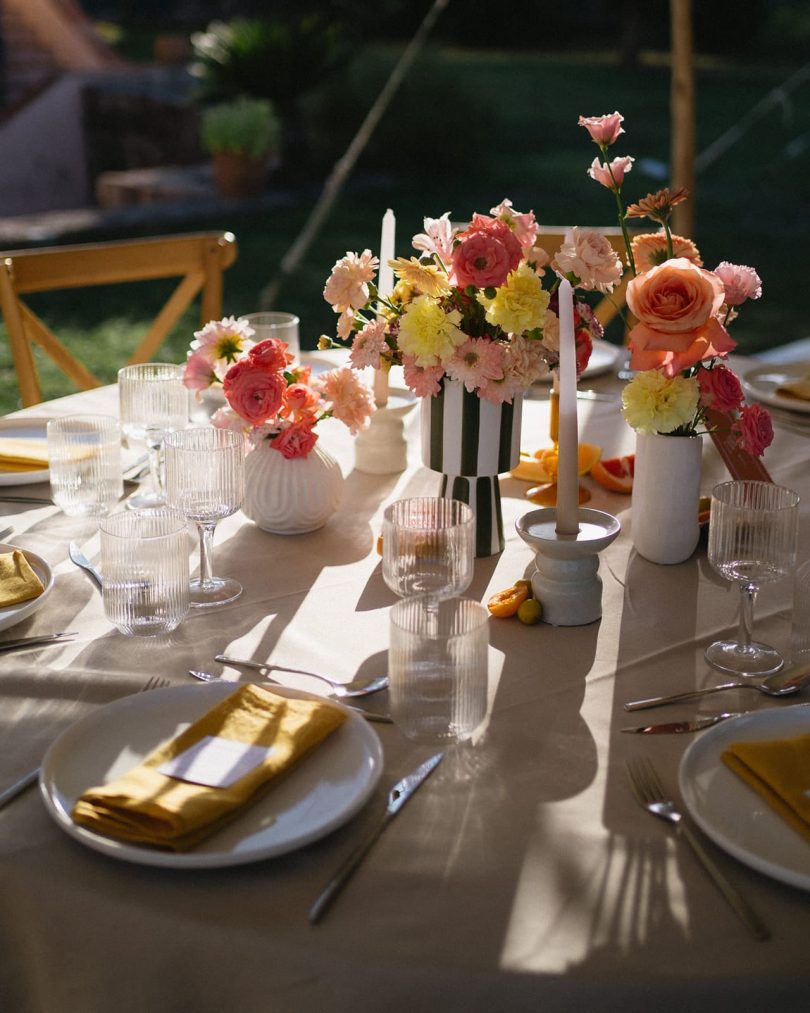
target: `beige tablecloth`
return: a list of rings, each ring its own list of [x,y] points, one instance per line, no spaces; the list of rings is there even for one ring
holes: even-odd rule
[[[153,1011],[471,1010],[686,1009],[804,1010],[810,990],[809,894],[761,875],[709,845],[718,861],[772,928],[772,942],[752,942],[686,848],[632,800],[623,769],[629,756],[649,755],[672,790],[688,736],[633,737],[618,733],[629,722],[621,704],[632,698],[709,684],[718,679],[701,658],[707,641],[736,628],[739,592],[711,574],[702,547],[684,564],[668,567],[648,563],[632,550],[630,500],[586,480],[594,506],[620,516],[623,533],[599,558],[604,589],[602,621],[581,628],[525,627],[514,621],[491,622],[490,714],[476,745],[446,760],[381,839],[322,925],[310,927],[305,914],[318,891],[381,811],[388,786],[430,752],[404,739],[395,726],[376,725],[386,756],[382,782],[370,804],[344,827],[300,851],[252,865],[208,871],[174,871],[118,862],[87,849],[60,831],[33,790],[0,811],[0,1008],[15,1013],[145,1013]],[[71,538],[97,550],[93,523],[65,517],[53,506],[2,505],[16,544],[42,554],[56,571],[56,589],[42,609],[0,639],[43,631],[78,630],[76,643],[0,656],[0,788],[39,762],[49,743],[76,718],[141,686],[147,673],[186,685],[188,668],[215,668],[214,654],[223,651],[331,673],[341,680],[385,670],[390,593],[382,581],[375,545],[384,506],[398,497],[438,491],[438,477],[419,466],[417,410],[407,420],[412,457],[405,473],[381,477],[356,472],[351,441],[336,422],[323,425],[322,439],[339,457],[347,479],[343,506],[320,532],[287,538],[264,533],[238,513],[216,529],[215,568],[244,582],[244,597],[221,611],[190,615],[167,644],[123,638],[105,620],[99,593],[66,556]],[[532,554],[514,532],[514,521],[526,511],[525,484],[505,476],[501,483],[507,545],[503,554],[478,561],[469,595],[482,600],[532,570]],[[780,427],[765,460],[775,479],[802,492],[802,558],[810,547],[810,439]],[[579,401],[580,435],[612,456],[632,451],[633,440],[615,401]],[[763,638],[789,648],[792,588],[785,581],[762,590],[756,628]],[[109,388],[38,406],[29,415],[116,409],[115,390]],[[547,443],[548,405],[543,390],[525,405],[523,445],[530,450]],[[726,476],[710,441],[704,441],[703,490]],[[723,696],[723,704],[756,709],[790,705],[751,693]],[[719,709],[713,699],[649,714],[675,717]],[[13,490],[48,495],[48,485]],[[590,384],[614,390],[609,377]]]

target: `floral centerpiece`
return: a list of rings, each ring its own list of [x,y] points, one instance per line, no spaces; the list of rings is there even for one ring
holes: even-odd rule
[[[208,323],[194,334],[184,371],[184,385],[198,394],[212,388],[221,388],[227,403],[212,415],[212,425],[244,432],[253,448],[265,444],[288,459],[307,457],[319,439],[315,429],[320,420],[333,417],[345,424],[354,435],[367,427],[374,408],[371,392],[350,368],[339,368],[312,378],[310,367],[295,363],[284,342],[270,338],[254,344],[252,339],[254,331],[245,320],[229,317]]]
[[[753,268],[723,261],[712,271],[705,269],[699,250],[690,239],[672,234],[670,220],[673,208],[688,198],[686,190],[665,188],[623,208],[622,191],[626,174],[633,168],[633,156],[609,157],[609,149],[623,132],[621,113],[579,119],[580,126],[585,127],[600,151],[588,171],[591,178],[613,192],[627,250],[627,264],[632,276],[627,288],[627,304],[637,321],[629,336],[631,369],[639,372],[623,391],[623,415],[636,432],[690,436],[724,427],[740,447],[752,456],[761,456],[774,437],[768,411],[758,404],[746,405],[739,380],[723,361],[736,346],[727,329],[745,301],[761,297],[761,280]],[[625,220],[646,218],[658,224],[659,231],[629,237]]]

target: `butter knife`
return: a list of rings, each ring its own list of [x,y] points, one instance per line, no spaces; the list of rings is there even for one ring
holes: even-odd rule
[[[621,731],[625,733],[646,734],[675,734],[693,732],[707,728],[727,719],[741,716],[741,712],[723,712],[715,715],[706,716],[690,720],[622,728]]]
[[[386,809],[382,816],[365,839],[348,857],[328,883],[309,910],[309,920],[313,925],[318,922],[368,853],[375,842],[408,800],[424,782],[442,759],[444,754],[440,752],[435,754],[390,788]]]

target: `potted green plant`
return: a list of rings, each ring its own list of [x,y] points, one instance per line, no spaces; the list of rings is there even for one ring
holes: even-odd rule
[[[224,197],[246,197],[259,195],[264,188],[269,158],[278,146],[281,131],[280,122],[270,101],[241,95],[234,100],[211,106],[204,110],[201,120],[200,137],[202,146],[212,154],[215,181],[218,192]]]

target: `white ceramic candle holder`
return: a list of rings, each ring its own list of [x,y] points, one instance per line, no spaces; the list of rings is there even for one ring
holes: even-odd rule
[[[378,408],[371,417],[369,429],[359,433],[355,440],[355,466],[358,472],[383,475],[402,472],[407,466],[407,445],[404,428],[405,415],[417,404],[414,398],[406,398],[394,395],[389,398],[385,407]]]
[[[533,593],[542,606],[542,621],[557,626],[573,626],[589,624],[601,618],[602,581],[598,574],[598,553],[616,538],[621,528],[618,518],[606,512],[585,508],[579,508],[579,531],[572,535],[559,535],[556,531],[556,510],[551,507],[528,512],[516,521],[516,529],[521,538],[536,551],[536,570],[532,577]]]

